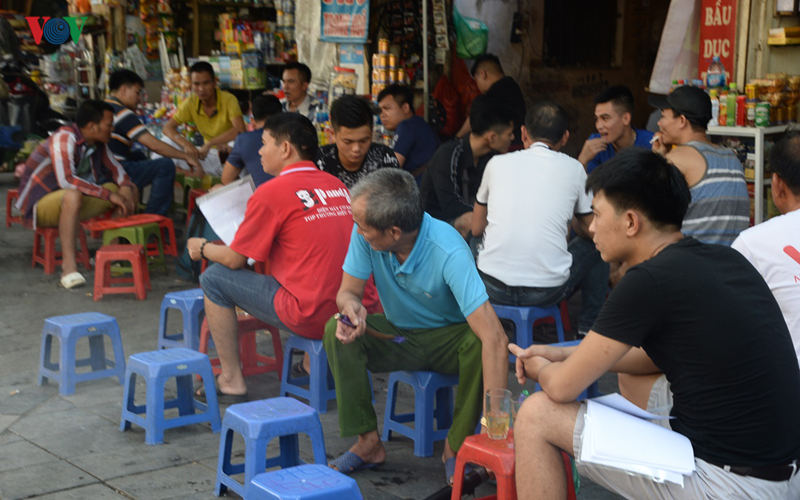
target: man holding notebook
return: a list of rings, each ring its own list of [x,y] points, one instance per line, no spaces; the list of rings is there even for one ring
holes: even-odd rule
[[[770,290],[756,270],[737,252],[723,246],[703,244],[679,232],[690,200],[689,186],[677,168],[659,156],[645,150],[627,150],[592,171],[586,186],[594,192],[592,233],[604,261],[623,261],[631,267],[610,295],[587,337],[575,348],[533,346],[524,351],[512,343],[508,348],[518,356],[516,377],[536,379],[544,389],[524,402],[515,424],[516,469],[519,498],[564,499],[566,484],[560,449],[576,457],[579,474],[629,499],[697,499],[701,498],[800,499],[800,476],[797,469],[800,456],[800,371],[787,328]],[[685,478],[683,486],[614,468],[581,461],[587,404],[575,402],[575,397],[607,371],[618,372],[622,394],[637,405],[655,413],[668,413],[674,419],[653,421],[687,437],[692,444],[696,471]],[[620,445],[629,448],[647,444],[625,442],[626,436],[620,436]]]

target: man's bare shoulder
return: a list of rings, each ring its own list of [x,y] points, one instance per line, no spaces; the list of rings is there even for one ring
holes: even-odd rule
[[[693,147],[684,145],[676,147],[666,154],[666,158],[676,166],[687,177],[687,181],[691,186],[701,178],[704,173],[706,168],[706,161],[702,154]]]

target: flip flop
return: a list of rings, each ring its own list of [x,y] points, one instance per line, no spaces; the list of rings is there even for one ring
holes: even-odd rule
[[[85,285],[86,281],[84,277],[78,272],[73,272],[63,276],[60,280],[60,284],[63,288],[67,289],[71,289],[77,287]]]
[[[217,384],[217,379],[220,375],[217,375],[214,380],[218,404],[229,405],[243,403],[249,401],[249,394],[247,393],[240,395],[236,395],[224,393],[221,392]],[[200,386],[194,393],[194,398],[203,403],[207,403],[207,400],[204,386]]]
[[[335,467],[341,474],[349,475],[359,470],[366,469],[371,469],[383,464],[373,463],[367,463],[357,455],[351,451],[347,451],[336,459],[330,462],[329,466]]]
[[[305,369],[303,365],[303,360],[300,360],[292,365],[292,378],[300,378],[309,376],[309,373]]]
[[[456,462],[456,457],[450,457],[444,462],[445,467],[446,481],[448,485],[452,486],[455,474]],[[464,475],[465,475],[474,470],[471,464],[465,464]]]

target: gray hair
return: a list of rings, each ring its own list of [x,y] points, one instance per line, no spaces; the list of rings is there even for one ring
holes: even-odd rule
[[[396,226],[406,233],[415,231],[421,226],[424,214],[418,186],[413,176],[408,172],[399,168],[385,168],[370,173],[357,183],[351,190],[351,200],[366,196],[366,211],[364,223],[378,230],[383,231]]]

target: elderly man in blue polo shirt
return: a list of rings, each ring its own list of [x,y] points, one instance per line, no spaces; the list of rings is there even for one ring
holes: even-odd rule
[[[353,217],[356,224],[343,267],[344,274],[336,302],[344,318],[328,322],[323,340],[336,385],[341,436],[358,436],[358,442],[330,465],[344,474],[385,462],[386,452],[379,437],[367,371],[427,370],[460,375],[453,420],[445,445],[443,457],[448,482],[452,481],[455,467],[455,455],[466,437],[474,432],[482,407],[482,388],[506,388],[508,368],[506,335],[490,304],[470,251],[460,234],[446,222],[437,220],[422,211],[419,190],[412,175],[401,169],[381,169],[368,175],[354,186],[351,194]],[[374,280],[386,314],[368,315],[362,303],[365,286],[371,275]]]

